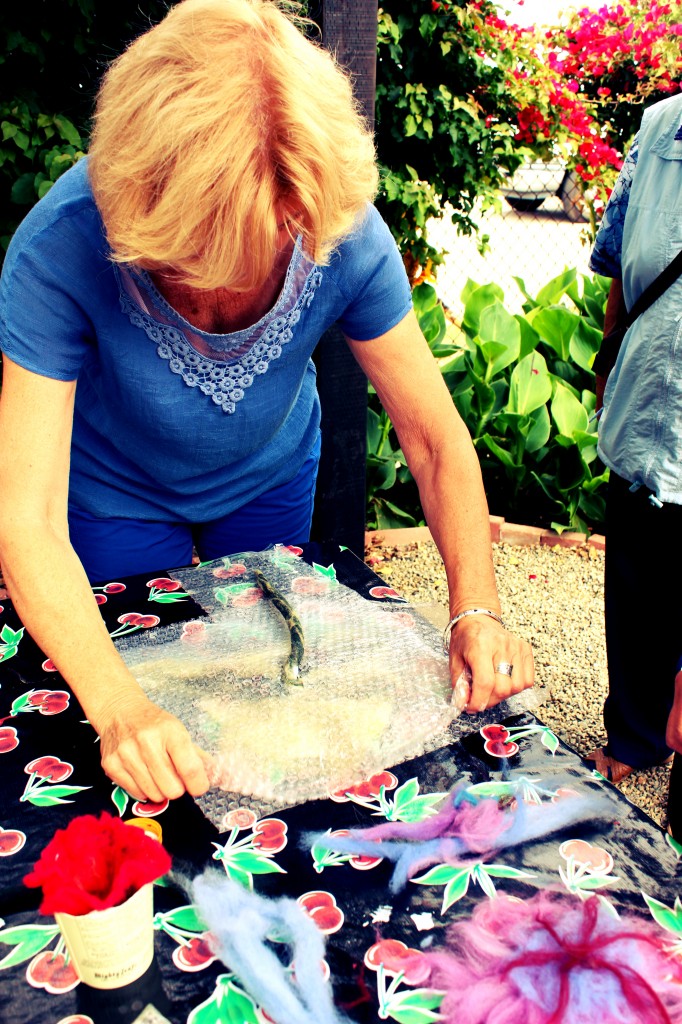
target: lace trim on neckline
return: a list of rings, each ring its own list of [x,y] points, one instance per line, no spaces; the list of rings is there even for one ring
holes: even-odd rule
[[[132,272],[130,268],[117,267],[121,308],[135,327],[141,328],[156,345],[158,355],[168,361],[170,370],[180,376],[188,386],[198,388],[226,413],[233,413],[256,377],[266,373],[271,362],[281,356],[283,348],[293,338],[293,330],[305,309],[309,307],[322,280],[322,271],[297,248],[289,267],[282,291],[272,310],[251,327],[227,335],[213,335],[198,330],[177,314],[156,290],[145,275]]]

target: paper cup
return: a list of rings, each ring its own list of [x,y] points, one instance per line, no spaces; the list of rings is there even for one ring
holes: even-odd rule
[[[142,976],[152,963],[154,952],[153,906],[153,884],[144,886],[124,903],[115,907],[78,916],[62,913],[54,914],[75,968],[82,982],[97,989],[113,989],[127,985]]]

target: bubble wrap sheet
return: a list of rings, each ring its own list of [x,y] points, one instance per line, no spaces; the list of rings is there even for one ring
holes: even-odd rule
[[[448,663],[435,628],[405,603],[367,600],[336,580],[334,566],[311,566],[282,548],[240,555],[174,574],[209,617],[157,629],[143,637],[130,637],[118,644],[122,656],[150,698],[184,722],[195,742],[216,760],[215,787],[201,802],[205,812],[217,824],[239,795],[256,797],[264,807],[284,807],[352,784],[385,767],[448,742],[447,729],[456,712],[451,702]],[[291,649],[289,628],[282,614],[256,585],[256,568],[283,595],[300,620],[305,637],[300,685],[282,682],[282,669]]]

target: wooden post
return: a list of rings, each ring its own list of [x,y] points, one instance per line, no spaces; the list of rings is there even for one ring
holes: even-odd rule
[[[334,327],[324,334],[315,354],[322,411],[322,451],[313,519],[313,540],[334,540],[348,547],[360,557],[364,554],[366,435],[367,380],[351,355],[338,328]],[[349,70],[353,78],[355,93],[361,104],[368,123],[373,127],[376,66],[377,0],[320,0],[323,45],[335,54],[340,64]]]

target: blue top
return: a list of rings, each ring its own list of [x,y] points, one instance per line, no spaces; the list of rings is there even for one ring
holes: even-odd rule
[[[103,225],[91,192],[85,158],[63,175],[20,225],[9,246],[0,285],[0,347],[15,363],[37,374],[63,381],[77,380],[71,456],[70,502],[95,515],[202,523],[226,515],[268,490],[293,479],[318,439],[320,416],[312,352],[326,329],[337,321],[346,335],[361,342],[379,336],[398,324],[412,307],[409,284],[393,238],[374,207],[369,206],[354,234],[338,246],[327,267],[313,265],[297,242],[281,294],[270,312],[250,328],[222,336],[199,331],[170,307],[144,272],[114,265],[108,257]]]
[[[589,267],[597,273],[607,277],[622,277],[621,263],[624,225],[639,149],[639,134],[637,134],[627,155],[604,212],[589,261]]]
[[[600,421],[598,451],[604,463],[635,486],[645,486],[659,502],[682,503],[682,278],[678,278],[635,322],[627,332],[605,390],[603,414]],[[608,204],[591,259],[591,268],[606,275],[622,278],[625,304],[628,309],[682,249],[682,138],[679,131],[682,118],[682,95],[676,95],[651,106],[644,113],[635,151],[629,155]]]

